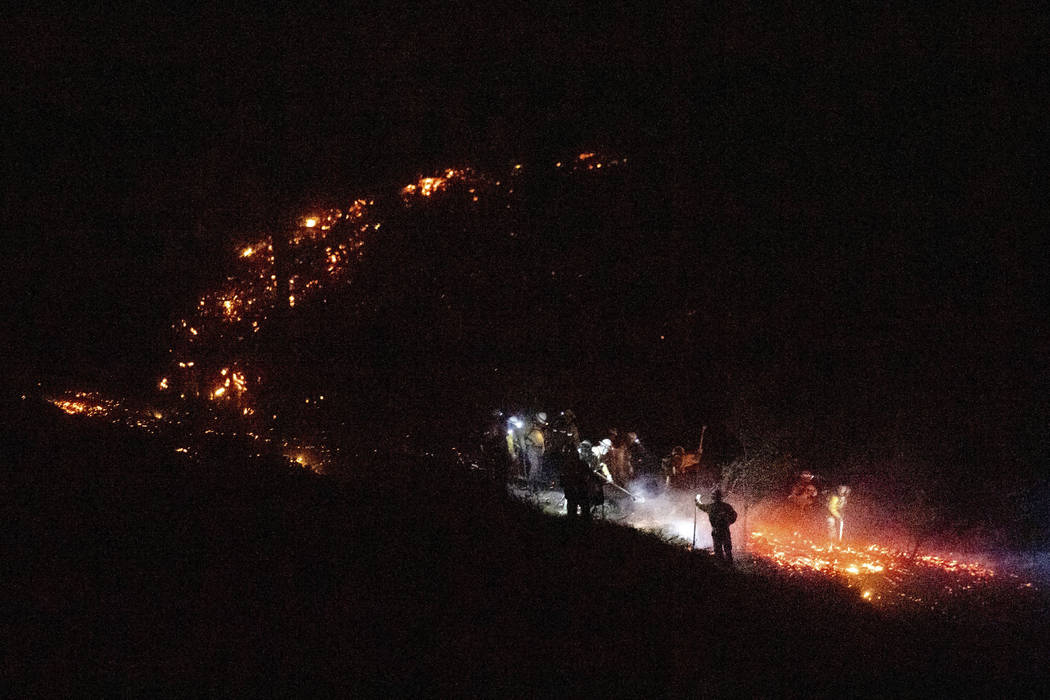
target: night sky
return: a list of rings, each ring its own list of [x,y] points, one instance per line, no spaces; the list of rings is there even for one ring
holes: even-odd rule
[[[171,11],[159,5],[73,15],[41,8],[10,11],[3,27],[3,325],[6,364],[17,371],[124,380],[130,386],[148,386],[165,349],[162,328],[203,288],[224,274],[220,263],[235,235],[261,231],[303,205],[404,181],[454,162],[501,168],[518,159],[537,163],[590,148],[633,157],[657,211],[652,238],[672,265],[657,295],[700,313],[678,340],[684,364],[721,352],[742,357],[726,386],[767,387],[788,412],[809,399],[829,414],[859,416],[843,433],[846,440],[864,432],[867,418],[904,408],[912,428],[1004,458],[998,468],[1043,481],[1047,414],[1046,244],[1040,216],[1045,196],[1046,13],[1012,1],[990,9],[973,2],[940,17],[906,2],[859,9],[767,9],[759,3],[619,3],[596,12],[538,2],[516,12],[439,2],[333,11],[307,9]]]

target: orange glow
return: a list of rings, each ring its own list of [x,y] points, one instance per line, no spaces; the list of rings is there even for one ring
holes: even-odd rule
[[[101,398],[94,394],[85,392],[77,392],[73,399],[48,399],[51,403],[69,415],[82,415],[92,417],[104,417],[109,416],[112,410],[119,407],[119,403]]]
[[[293,314],[311,303],[329,303],[334,286],[349,282],[371,236],[383,226],[374,209],[376,198],[352,198],[335,207],[328,206],[295,213],[291,264],[297,272],[289,276],[286,292],[278,283],[272,232],[261,232],[230,246],[233,269],[222,285],[197,298],[191,314],[172,323],[175,336],[166,377],[157,380],[160,391],[169,390],[184,398],[193,396],[238,401],[236,411],[241,414],[254,386],[248,387],[248,373],[239,366],[244,356],[235,353],[239,342],[265,332],[275,306],[282,306],[285,295]],[[465,202],[477,202],[501,183],[469,168],[446,167],[421,175],[401,188],[401,203],[409,207],[462,184]],[[184,371],[195,366],[185,357],[213,358],[207,361],[207,374]],[[216,361],[226,363],[229,370],[219,378],[213,374]],[[511,161],[508,165],[514,173],[524,170],[524,163]],[[202,355],[195,345],[208,342],[207,354]],[[573,161],[559,162],[559,166],[575,170]],[[596,162],[597,158],[577,166],[580,171]],[[579,162],[596,154],[580,153]],[[252,373],[252,381],[264,382]]]
[[[455,179],[463,179],[466,175],[466,171],[453,169],[445,169],[442,175],[437,176],[420,178],[417,182],[405,186],[401,191],[404,196],[417,195],[429,197],[435,193],[446,189],[449,182]]]
[[[776,566],[790,573],[817,573],[842,580],[850,587],[859,589],[860,597],[871,602],[932,604],[905,588],[910,581],[945,581],[944,576],[962,577],[961,588],[967,589],[977,585],[991,585],[997,578],[996,572],[983,564],[930,555],[914,558],[903,552],[876,543],[833,545],[814,542],[796,532],[763,525],[763,530],[750,533],[749,548],[754,554],[770,561]],[[953,583],[949,581],[942,584],[950,594]]]
[[[357,199],[350,207],[346,214],[346,218],[353,218],[358,219],[364,216],[367,205],[364,199]]]
[[[420,182],[420,193],[424,196],[429,196],[434,192],[443,188],[445,181],[443,178],[423,178]]]

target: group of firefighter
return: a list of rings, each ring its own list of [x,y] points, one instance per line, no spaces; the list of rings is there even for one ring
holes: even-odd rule
[[[827,531],[828,543],[839,543],[843,540],[844,528],[844,512],[851,490],[847,485],[840,485],[833,489],[828,489],[809,471],[802,471],[792,485],[787,497],[794,520],[793,525],[796,531],[805,535],[813,535],[818,519],[822,519]],[[821,501],[824,505],[823,511],[818,505]]]
[[[636,434],[610,429],[608,437],[595,442],[581,439],[575,416],[570,409],[551,416],[542,411],[526,416],[517,415],[506,417],[495,411],[482,448],[490,469],[496,478],[523,482],[531,492],[538,493],[559,483],[564,493],[568,515],[576,517],[590,518],[592,509],[605,503],[604,486],[609,485],[622,491],[635,475],[636,455],[639,443]]]
[[[609,429],[609,436],[596,442],[581,439],[573,411],[565,410],[551,417],[543,411],[526,416],[506,416],[497,410],[483,440],[482,451],[494,478],[524,482],[532,493],[538,493],[559,482],[564,494],[567,515],[572,518],[590,519],[593,509],[605,503],[605,486],[609,485],[625,493],[630,493],[623,487],[635,477],[640,443],[635,433]],[[810,471],[802,471],[791,488],[787,499],[793,510],[796,530],[805,534],[815,534],[817,514],[822,512],[829,543],[840,543],[844,536],[844,511],[850,490],[845,484],[829,491]],[[696,508],[707,513],[711,526],[715,555],[732,563],[732,547],[729,527],[736,519],[735,509],[723,500],[721,490],[715,488],[708,504],[697,494],[695,501]],[[678,447],[661,461],[658,470],[666,487],[675,478],[695,472],[699,465],[703,442],[701,434],[701,448],[691,454]],[[823,501],[823,510],[816,504]]]

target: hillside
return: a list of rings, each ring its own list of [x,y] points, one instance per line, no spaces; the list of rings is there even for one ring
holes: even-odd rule
[[[354,459],[345,479],[322,478],[278,458],[255,458],[219,443],[194,458],[172,450],[156,438],[71,417],[29,400],[5,404],[2,466],[5,557],[3,578],[4,674],[29,695],[63,695],[101,688],[139,696],[158,689],[233,694],[336,692],[436,694],[656,696],[696,694],[1033,695],[1043,686],[1048,645],[1045,611],[992,624],[922,615],[895,619],[828,583],[724,570],[708,559],[639,532],[602,523],[582,528],[538,513],[441,460],[379,454]]]

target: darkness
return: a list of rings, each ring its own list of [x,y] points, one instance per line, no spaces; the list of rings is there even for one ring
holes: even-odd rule
[[[199,292],[226,274],[221,261],[235,236],[268,231],[308,204],[397,183],[455,162],[497,169],[520,159],[536,164],[591,148],[632,158],[631,189],[647,231],[594,246],[594,263],[611,271],[636,260],[644,283],[614,300],[636,317],[657,317],[669,324],[669,366],[698,375],[704,394],[678,410],[722,424],[745,398],[770,409],[781,424],[797,420],[844,465],[852,448],[875,460],[878,441],[897,441],[897,452],[927,453],[931,443],[967,478],[992,472],[1015,489],[1045,489],[1048,368],[1043,209],[1046,150],[1041,130],[1047,94],[1040,65],[1049,24],[1046,12],[1016,1],[989,8],[973,3],[942,17],[904,3],[824,11],[730,3],[618,4],[593,12],[537,2],[519,13],[434,2],[397,10],[362,5],[334,12],[297,5],[259,13],[212,9],[175,13],[158,6],[70,15],[43,9],[12,10],[3,30],[3,317],[0,321],[5,365],[21,383],[46,374],[90,379],[128,390],[148,388],[167,349],[164,328]],[[613,363],[633,378],[618,389],[625,397],[647,391],[647,370],[624,356]],[[642,408],[623,408],[626,421],[644,421]],[[605,318],[614,304],[595,301],[594,315]],[[691,430],[691,416],[671,421]]]
[[[596,522],[584,527],[499,495],[493,483],[451,463],[381,453],[355,461],[349,478],[324,478],[229,439],[202,444],[199,459],[175,452],[169,438],[62,414],[48,403],[17,400],[0,402],[5,429],[0,435],[0,483],[5,489],[3,542],[7,565],[0,574],[0,606],[10,638],[5,651],[5,684],[27,697],[97,691],[150,696],[207,690],[233,695],[312,692],[371,696],[484,689],[496,695],[649,696],[765,696],[790,688],[799,694],[859,697],[999,693],[1010,697],[1035,695],[1045,686],[1050,604],[1044,591],[1021,590],[1008,578],[980,593],[951,596],[946,610],[872,607],[844,586],[820,576],[790,578],[756,562],[732,572],[706,555],[631,528]]]

